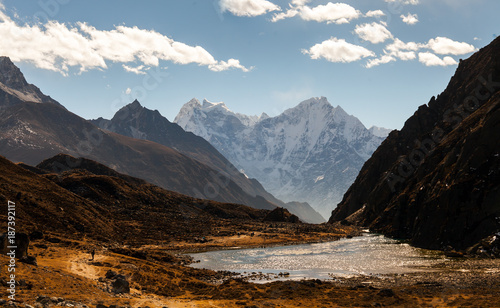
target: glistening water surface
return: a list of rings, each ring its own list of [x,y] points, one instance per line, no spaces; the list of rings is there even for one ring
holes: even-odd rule
[[[190,266],[215,270],[226,270],[241,273],[249,273],[253,272],[272,273],[289,272],[288,279],[300,279],[304,278],[327,279],[337,276],[370,275],[414,272],[432,264],[444,260],[443,256],[434,252],[423,250],[385,237],[381,235],[365,234],[361,236],[332,242],[251,249],[228,250],[191,254],[194,259],[201,261]]]

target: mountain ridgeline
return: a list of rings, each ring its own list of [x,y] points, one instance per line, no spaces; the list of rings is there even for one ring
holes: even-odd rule
[[[297,207],[299,216],[305,221],[314,222],[325,221],[315,211],[294,204],[286,205],[265,191],[257,181],[248,179],[237,170],[207,142],[201,138],[185,132],[177,125],[169,122],[157,112],[146,110],[137,102],[123,108],[113,120],[130,117],[130,122],[125,122],[116,130],[124,135],[101,129],[90,122],[68,111],[56,101],[45,95],[34,85],[28,84],[20,70],[6,57],[0,57],[0,154],[12,161],[35,165],[60,153],[91,159],[108,166],[117,171],[142,179],[166,189],[199,198],[223,202],[244,204],[255,208],[272,210],[279,206]],[[155,130],[151,127],[143,127],[139,125],[150,121],[159,127]],[[140,131],[147,131],[153,141],[146,140]],[[137,129],[133,130],[132,120],[137,124]],[[103,120],[98,122],[107,123]]]
[[[206,140],[190,132],[186,132],[178,125],[171,122],[157,111],[150,110],[142,106],[137,100],[117,112],[111,120],[101,118],[90,121],[100,128],[137,139],[149,140],[174,149],[184,155],[210,167],[217,172],[212,174],[215,185],[223,186],[228,181],[234,182],[248,195],[261,197],[277,206],[286,208],[306,222],[319,223],[327,221],[306,203],[292,202],[285,203],[266,191],[258,181],[249,178],[240,172],[218,151]],[[213,190],[209,190],[202,195],[194,195],[198,197],[212,198]],[[256,207],[262,206],[254,203],[249,205]]]
[[[248,116],[230,111],[224,103],[212,103],[206,100],[201,104],[198,100],[194,99],[184,105],[174,121],[186,130],[205,138],[237,167],[249,176],[255,178],[274,195],[285,201],[297,200],[306,201],[323,215],[327,217],[356,177],[363,164],[370,156],[385,137],[376,136],[370,131],[355,117],[347,114],[340,106],[333,107],[325,97],[307,100],[275,117],[270,117],[265,113],[260,116]],[[384,129],[377,129],[377,134],[384,135]]]
[[[458,250],[476,247],[480,242],[487,246],[500,235],[500,125],[500,37],[467,59],[460,62],[459,66],[444,92],[430,100],[428,104],[420,106],[413,116],[408,119],[401,131],[393,131],[364,165],[354,183],[348,190],[339,206],[334,210],[329,221],[345,221],[366,226],[376,232],[381,232],[394,237],[408,239],[415,245],[433,249],[452,248]]]

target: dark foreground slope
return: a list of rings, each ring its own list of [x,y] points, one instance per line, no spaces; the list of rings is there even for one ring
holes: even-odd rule
[[[393,131],[367,162],[337,208],[333,212],[329,222],[346,220],[369,227],[373,230],[395,237],[409,239],[414,244],[422,247],[440,249],[450,246],[456,249],[464,249],[500,231],[500,130],[500,38],[496,38],[489,46],[482,49],[468,59],[461,62],[445,91],[426,105],[420,106],[413,116],[407,120],[401,131]]]
[[[0,202],[6,205],[8,200],[16,203],[17,225],[22,229],[28,231],[39,230],[61,234],[70,238],[79,238],[83,235],[103,241],[134,243],[165,241],[181,238],[210,235],[228,219],[230,223],[239,220],[260,222],[271,212],[266,210],[260,210],[237,204],[229,204],[193,198],[163,189],[139,179],[124,175],[94,161],[86,159],[79,159],[65,155],[59,155],[45,161],[35,168],[15,164],[0,156]],[[57,168],[58,173],[52,172]]]

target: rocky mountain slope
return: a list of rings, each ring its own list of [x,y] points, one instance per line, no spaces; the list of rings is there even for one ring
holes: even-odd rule
[[[6,57],[0,56],[0,101],[2,102],[1,106],[9,106],[21,102],[50,103],[60,105],[59,103],[48,96],[44,95],[37,87],[31,84],[28,84],[20,70],[11,62],[10,58]]]
[[[394,237],[410,239],[413,244],[423,247],[437,249],[452,248],[462,250],[473,245],[490,236],[491,243],[500,237],[500,161],[500,145],[498,141],[500,130],[500,37],[466,60],[461,61],[446,90],[436,98],[432,97],[428,104],[420,106],[413,116],[408,119],[401,131],[393,131],[366,163],[354,183],[347,192],[338,208],[333,211],[330,222],[345,220],[370,227],[373,231],[382,232]]]
[[[6,58],[2,58],[0,105],[0,154],[13,161],[35,165],[48,158],[60,153],[89,158],[109,166],[117,171],[141,178],[161,187],[196,197],[224,202],[244,204],[260,209],[274,209],[277,205],[256,194],[250,195],[230,178],[222,176],[215,170],[197,160],[188,157],[169,147],[150,141],[137,139],[102,130],[84,119],[70,112],[59,104],[43,94],[34,86],[27,83],[19,69]]]
[[[17,165],[0,156],[0,202],[6,205],[8,200],[16,203],[17,224],[25,231],[39,230],[45,233],[54,232],[73,238],[79,238],[84,235],[99,240],[142,244],[149,241],[172,240],[178,237],[203,236],[216,232],[214,226],[223,224],[222,220],[226,219],[235,220],[261,221],[273,212],[266,210],[260,210],[237,204],[229,204],[193,198],[152,185],[140,179],[121,174],[103,165],[91,160],[61,154],[44,161],[36,167],[26,168],[26,165]],[[289,217],[298,218],[284,210]]]
[[[286,201],[298,200],[308,202],[318,211],[326,217],[341,199],[363,165],[383,139],[374,135],[356,118],[347,114],[341,107],[332,107],[325,97],[309,99],[275,117],[263,114],[259,117],[251,117],[230,111],[224,103],[212,103],[205,100],[202,105],[195,98],[184,105],[174,121],[186,130],[206,139],[237,167],[250,177],[256,178],[268,190],[277,197]]]
[[[148,140],[170,147],[189,157],[198,161],[208,166],[216,171],[218,176],[222,181],[231,180],[244,190],[244,192],[252,196],[261,196],[280,207],[285,207],[305,221],[313,223],[320,223],[325,221],[320,215],[307,204],[303,204],[295,202],[285,203],[275,197],[264,189],[258,181],[249,178],[240,172],[220,153],[208,142],[204,139],[189,132],[184,131],[179,125],[172,123],[157,111],[150,110],[142,106],[138,101],[134,102],[124,107],[117,112],[111,120],[100,118],[91,122],[103,129],[134,138]]]

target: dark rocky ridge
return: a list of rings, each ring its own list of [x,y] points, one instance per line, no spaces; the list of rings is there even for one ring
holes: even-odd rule
[[[310,223],[321,223],[326,220],[307,203],[292,202],[284,203],[265,190],[261,183],[254,179],[250,179],[242,173],[206,140],[189,132],[184,131],[179,125],[171,122],[160,114],[157,110],[150,110],[144,107],[136,100],[125,106],[118,111],[111,120],[100,118],[95,120],[91,120],[91,122],[102,129],[108,130],[122,135],[140,139],[152,141],[174,149],[179,152],[210,167],[221,174],[227,175],[232,181],[242,188],[244,192],[251,196],[260,196],[266,200],[280,207],[285,207],[303,220]]]
[[[54,233],[64,234],[67,238],[79,238],[83,235],[97,240],[135,243],[186,238],[216,234],[216,226],[242,221],[261,222],[271,211],[261,210],[238,204],[231,204],[193,198],[155,186],[137,178],[122,174],[94,161],[61,154],[46,160],[36,167],[27,167],[27,165],[17,165],[0,156],[0,202],[6,205],[8,200],[16,203],[16,220],[23,231],[28,232],[35,230],[41,231],[45,234]],[[6,206],[0,216],[6,217]],[[283,217],[291,216],[287,211]],[[7,218],[2,225],[6,225]]]
[[[498,141],[500,129],[500,37],[466,60],[462,61],[445,91],[436,98],[432,98],[428,104],[420,106],[413,116],[408,119],[401,131],[393,131],[365,164],[354,183],[344,196],[343,200],[333,212],[329,222],[345,220],[369,227],[374,231],[381,232],[394,237],[408,239],[415,245],[427,248],[440,249],[450,246],[456,249],[464,249],[500,231],[500,145]]]
[[[85,157],[107,165],[116,171],[140,178],[169,190],[175,191],[195,197],[225,202],[243,204],[262,209],[274,209],[277,205],[256,194],[249,194],[233,180],[201,162],[186,156],[171,148],[151,141],[135,139],[99,129],[88,121],[70,112],[49,97],[44,95],[33,85],[27,83],[19,69],[8,58],[4,57],[0,59],[0,154],[15,162],[23,162],[33,166],[44,160],[60,153],[64,153],[78,157]]]
[[[52,103],[61,106],[60,104],[49,96],[44,95],[39,88],[27,82],[19,68],[7,57],[0,57],[0,98],[3,106],[10,106],[25,101],[40,103]]]

